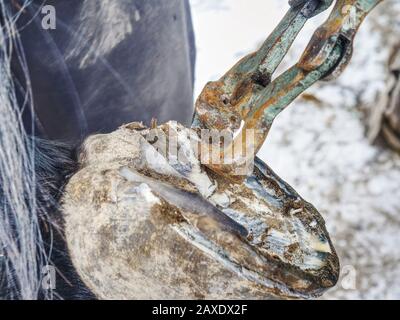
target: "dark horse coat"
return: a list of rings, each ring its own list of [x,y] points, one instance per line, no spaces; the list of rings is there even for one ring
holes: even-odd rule
[[[43,0],[36,0],[28,8],[19,20],[19,26],[28,25],[21,30],[21,37],[27,59],[32,86],[35,109],[36,128],[42,137],[75,141],[79,140],[92,133],[113,131],[122,124],[134,121],[142,121],[149,123],[153,117],[161,121],[176,120],[189,125],[192,116],[193,70],[195,55],[193,33],[189,5],[187,0],[117,0],[47,0],[44,4],[54,6],[56,14],[56,29],[43,30],[42,21],[47,15],[41,12],[39,5]]]

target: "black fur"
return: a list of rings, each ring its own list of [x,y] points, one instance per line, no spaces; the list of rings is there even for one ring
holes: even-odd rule
[[[44,244],[46,250],[50,260],[50,265],[55,267],[57,271],[56,276],[56,289],[52,292],[39,292],[39,298],[53,297],[55,299],[95,299],[95,297],[83,283],[73,267],[68,251],[64,235],[64,224],[62,212],[60,209],[60,199],[65,185],[70,177],[77,169],[76,157],[74,148],[66,144],[58,142],[35,138],[30,138],[34,144],[34,156],[36,180],[37,202],[37,213],[40,217],[40,222]],[[0,299],[7,299],[11,297],[11,293],[13,282],[8,284],[2,272],[1,262],[4,263],[6,256],[0,262]],[[0,187],[0,203],[2,203],[2,193]]]
[[[45,211],[40,213],[41,217],[43,234],[47,249],[51,252],[50,259],[57,271],[55,297],[59,297],[63,299],[95,299],[94,295],[90,292],[80,279],[73,266],[69,255],[64,236],[64,222],[59,202],[65,185],[70,177],[77,169],[76,154],[74,148],[67,144],[35,138],[36,150],[35,165],[39,194],[38,193],[39,207]]]

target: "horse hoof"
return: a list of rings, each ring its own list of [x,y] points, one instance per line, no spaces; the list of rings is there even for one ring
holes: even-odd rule
[[[304,200],[259,159],[255,160],[253,173],[241,183],[229,181],[202,166],[193,148],[193,142],[199,139],[196,132],[175,122],[169,122],[152,130],[137,123],[127,125],[110,134],[92,136],[84,143],[80,157],[81,169],[69,180],[63,200],[67,242],[74,266],[88,287],[101,299],[263,299],[272,297],[289,298],[316,298],[338,281],[339,263],[322,218],[315,208]],[[175,141],[177,153],[172,152],[171,141]],[[160,147],[169,145],[166,152],[160,151]]]

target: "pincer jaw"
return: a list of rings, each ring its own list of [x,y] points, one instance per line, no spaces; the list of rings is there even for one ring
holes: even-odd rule
[[[352,55],[354,38],[362,23],[367,16],[382,0],[373,0],[369,1],[355,0],[338,0],[335,5],[327,21],[317,29],[302,56],[299,62],[298,66],[303,69],[309,71],[314,70],[321,66],[328,58],[336,44],[339,43],[342,47],[342,56],[335,68],[331,70],[328,74],[324,76],[324,80],[330,80],[338,77],[344,70],[350,62]]]
[[[196,103],[196,112],[193,127],[208,129],[226,130],[233,132],[239,128],[245,134],[245,130],[256,130],[256,140],[254,146],[250,148],[237,139],[221,154],[221,158],[233,153],[233,149],[240,148],[253,158],[252,150],[256,152],[261,148],[276,117],[283,110],[303,92],[319,80],[328,80],[339,76],[348,64],[352,55],[354,38],[361,24],[370,11],[383,0],[337,0],[335,5],[328,19],[321,27],[317,29],[298,63],[270,83],[270,78],[307,19],[304,13],[308,16],[315,15],[327,9],[334,1],[294,0],[289,2],[292,8],[274,32],[257,52],[244,58],[223,77],[219,81],[208,83]],[[235,165],[216,165],[209,168],[229,178],[235,170]],[[236,134],[240,139],[244,134]]]

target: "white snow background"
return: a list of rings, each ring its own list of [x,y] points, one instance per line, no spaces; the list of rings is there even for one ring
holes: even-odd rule
[[[338,285],[323,297],[327,299],[400,299],[400,156],[388,150],[371,145],[366,136],[366,115],[376,103],[378,94],[384,89],[385,69],[391,40],[399,40],[400,28],[400,4],[398,0],[386,0],[371,15],[363,25],[356,40],[353,61],[343,75],[336,81],[320,84],[307,91],[315,98],[311,101],[300,98],[278,117],[259,156],[308,201],[314,204],[324,217],[341,260],[342,274]],[[191,0],[198,52],[196,78],[196,96],[208,81],[218,79],[241,57],[257,48],[278,23],[288,8],[287,0]],[[300,56],[315,29],[327,16],[329,11],[309,21],[280,70],[292,65]]]

